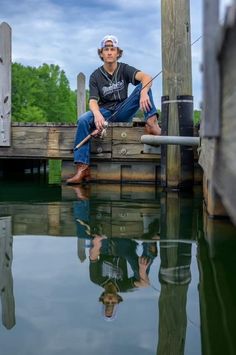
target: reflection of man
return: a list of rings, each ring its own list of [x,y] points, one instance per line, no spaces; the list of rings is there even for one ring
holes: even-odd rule
[[[150,258],[143,255],[139,258],[136,252],[137,242],[127,239],[109,239],[103,236],[96,235],[93,240],[93,244],[90,250],[90,278],[94,283],[98,284],[104,288],[104,291],[99,298],[99,301],[103,303],[104,316],[106,320],[112,320],[115,318],[118,304],[123,301],[122,297],[117,292],[126,292],[139,287],[147,287],[149,283],[148,273],[151,262]],[[133,272],[132,276],[128,275],[128,262]]]

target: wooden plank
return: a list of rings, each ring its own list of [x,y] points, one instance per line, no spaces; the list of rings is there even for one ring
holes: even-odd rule
[[[112,136],[112,129],[110,126],[106,131],[103,137],[97,138],[92,138],[91,141],[91,146],[90,150],[91,154],[91,158],[104,159],[110,159],[112,155],[111,151],[112,149],[112,144],[111,140]]]
[[[216,140],[214,139],[207,139],[207,138],[201,140],[200,154],[199,157],[199,163],[202,168],[207,179],[210,180],[213,178],[213,166],[215,153],[216,145]]]
[[[39,125],[35,124],[27,125],[20,125],[14,124],[12,127],[12,146],[9,148],[0,148],[0,158],[12,157],[17,158],[23,157],[30,158],[50,158],[73,159],[73,153],[74,137],[76,129],[76,125]],[[91,139],[91,158],[102,159],[120,158],[122,159],[131,159],[156,160],[159,155],[153,154],[143,154],[143,144],[140,143],[140,138],[144,131],[143,127],[133,127],[127,126],[119,127],[109,127],[104,138]],[[111,149],[114,152],[111,154]]]
[[[219,105],[220,89],[219,66],[217,57],[218,55],[218,49],[217,47],[219,31],[219,0],[205,0],[203,3],[203,95],[204,99],[203,104],[203,110],[200,133],[201,137],[218,137],[220,133],[220,110]]]
[[[76,127],[67,125],[63,126],[31,125],[12,125],[12,143],[11,147],[0,148],[0,158],[6,158],[10,157],[17,158],[56,158],[62,158],[73,159],[73,148],[75,131]]]
[[[127,127],[117,127],[113,128],[112,141],[112,159],[120,159],[124,160],[129,159],[133,159],[152,160],[157,160],[157,154],[143,154],[144,147],[141,143],[141,137],[145,132],[143,127]]]
[[[7,216],[3,217],[0,217],[0,292],[2,307],[2,320],[3,324],[7,329],[11,329],[15,324],[15,304],[13,290],[13,280],[11,268],[12,264],[13,256],[12,250],[13,240],[11,228],[12,221],[11,216]]]
[[[134,161],[125,162],[103,161],[102,164],[95,159],[91,163],[91,177],[92,181],[115,182],[138,182],[143,183],[143,182],[156,184],[160,179],[160,162],[147,162],[140,164],[140,162]],[[65,180],[74,173],[75,168],[70,161],[63,161],[62,166],[62,180]]]
[[[11,54],[11,27],[6,23],[4,22],[0,24],[0,145],[5,147],[10,146],[11,142],[10,143],[11,132],[10,128],[11,122],[11,61],[12,63]]]
[[[205,175],[204,174],[203,181],[203,192],[204,200],[206,204],[206,209],[207,211],[209,216],[214,217],[226,217],[227,213],[224,206],[223,207],[222,201],[219,195],[213,185],[212,181],[207,179]]]

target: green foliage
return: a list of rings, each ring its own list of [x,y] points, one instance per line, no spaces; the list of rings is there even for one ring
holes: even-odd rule
[[[44,122],[63,123],[76,123],[76,93],[70,89],[69,82],[63,70],[62,71],[58,65],[52,65],[44,64],[37,68],[28,66],[26,67],[18,63],[13,63],[12,68],[12,117],[13,121],[29,122],[46,123]]]
[[[32,118],[33,118],[33,122],[38,123],[46,123],[46,117],[45,112],[40,109],[40,108],[36,106],[32,106],[28,105],[29,106],[23,107],[21,108],[19,113],[18,116],[18,120],[16,121],[23,122],[32,122]]]
[[[196,127],[199,123],[200,125],[201,117],[201,111],[198,110],[194,110],[194,124]]]

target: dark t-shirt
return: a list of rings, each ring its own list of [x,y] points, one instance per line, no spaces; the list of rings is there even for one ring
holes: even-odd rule
[[[117,68],[112,75],[105,71],[104,67],[102,66],[97,69],[91,74],[89,82],[90,95],[90,99],[94,99],[98,101],[98,106],[108,109],[115,109],[116,105],[123,101],[127,98],[128,94],[128,86],[130,82],[134,85],[138,85],[139,81],[135,80],[135,75],[139,70],[127,64],[123,63],[118,63]]]

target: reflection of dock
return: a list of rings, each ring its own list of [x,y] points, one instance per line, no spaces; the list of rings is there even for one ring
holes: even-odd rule
[[[21,204],[11,201],[0,204],[0,216],[12,216],[12,227],[13,235],[66,236],[78,236],[77,224],[81,217],[82,213],[87,215],[86,219],[82,218],[83,223],[87,224],[90,229],[95,232],[99,231],[109,237],[115,237],[151,240],[153,237],[157,240],[166,235],[166,226],[168,223],[170,229],[168,233],[170,239],[175,239],[181,230],[181,239],[195,240],[195,236],[193,232],[193,226],[200,206],[193,206],[192,201],[192,195],[188,197],[182,197],[174,193],[165,193],[158,190],[153,186],[143,186],[141,190],[139,186],[118,185],[107,185],[105,189],[103,185],[92,185],[79,191],[70,187],[65,186],[58,193],[58,199],[54,194],[51,202],[48,195],[48,202],[43,202],[35,196],[35,202],[29,197],[29,202],[26,200]],[[186,213],[189,214],[188,222],[184,222]],[[176,227],[173,227],[172,218],[177,223]],[[77,198],[79,193],[82,198]]]
[[[235,277],[235,270],[236,240],[235,227],[226,220],[220,220],[214,221],[209,219],[205,213],[203,233],[200,235],[198,249],[198,263],[200,276],[199,289],[201,327],[202,347],[204,354],[213,355],[223,353],[229,355],[234,355],[236,348],[235,327],[236,317],[235,296],[236,298]]]

